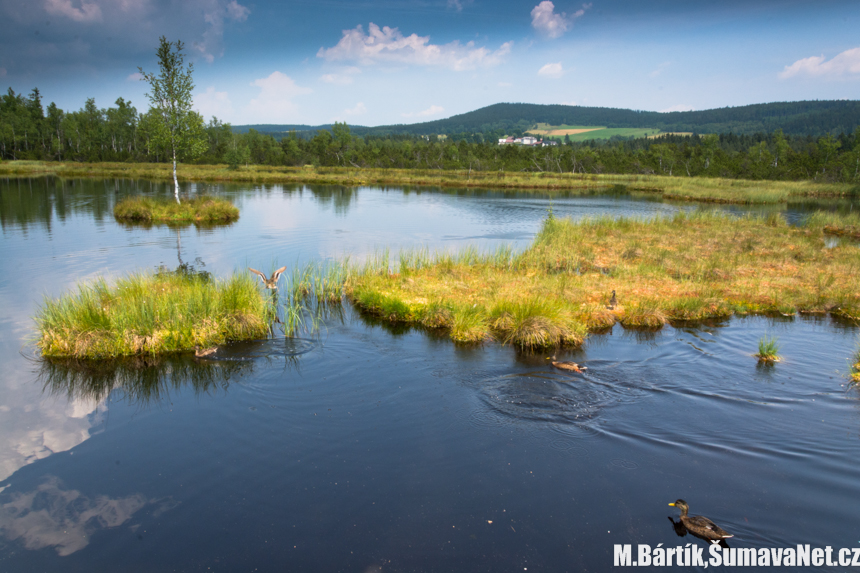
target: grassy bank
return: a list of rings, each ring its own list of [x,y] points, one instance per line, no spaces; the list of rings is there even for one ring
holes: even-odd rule
[[[849,243],[826,248],[823,225],[832,219],[823,216],[802,227],[788,227],[780,216],[739,218],[702,212],[649,221],[601,218],[577,223],[548,217],[530,249],[516,256],[505,250],[482,254],[470,249],[457,254],[416,251],[400,254],[399,266],[390,273],[387,253],[381,254],[353,272],[347,284],[347,295],[362,309],[380,317],[448,329],[452,339],[465,342],[493,338],[529,349],[581,342],[589,330],[600,330],[620,321],[624,326],[658,328],[668,322],[713,319],[748,313],[830,313],[860,320],[860,249]],[[617,292],[617,307],[608,309],[612,289]]]
[[[43,356],[54,357],[97,358],[178,352],[220,344],[230,340],[245,340],[266,336],[273,311],[271,304],[261,294],[253,277],[246,273],[236,274],[222,281],[213,280],[205,273],[166,272],[138,274],[119,279],[112,287],[100,279],[58,299],[47,299],[35,318],[37,329],[37,344]]]
[[[664,198],[678,200],[735,203],[781,203],[808,198],[831,198],[860,196],[860,186],[845,184],[826,184],[809,181],[793,182],[631,175],[606,175],[547,172],[505,172],[346,168],[328,167],[285,167],[253,166],[230,169],[224,165],[182,165],[178,173],[180,179],[186,181],[204,181],[268,183],[308,183],[354,185],[384,185],[473,187],[503,189],[536,189],[544,192],[563,191],[593,191],[621,185],[635,191],[659,194]],[[171,180],[171,168],[168,164],[11,161],[0,163],[0,176],[27,176],[50,174],[65,177],[114,177]]]
[[[128,222],[200,223],[227,223],[239,219],[239,210],[229,201],[225,199],[203,196],[182,199],[181,203],[177,203],[174,198],[164,198],[142,197],[127,197],[114,206],[114,215],[117,220]]]

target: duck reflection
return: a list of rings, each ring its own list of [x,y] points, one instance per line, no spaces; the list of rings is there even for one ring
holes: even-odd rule
[[[708,538],[686,528],[683,522],[674,520],[670,515],[668,518],[672,525],[675,534],[679,537],[685,537],[688,533],[693,536],[707,542],[709,546],[713,542]],[[724,548],[730,548],[725,538],[719,540],[719,545]]]

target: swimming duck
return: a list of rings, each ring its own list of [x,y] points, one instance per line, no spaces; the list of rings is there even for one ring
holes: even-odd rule
[[[587,369],[587,367],[578,364],[574,362],[568,361],[556,361],[556,356],[554,355],[550,358],[552,366],[553,366],[562,370],[571,371],[580,373]]]
[[[680,521],[686,528],[689,532],[709,540],[719,540],[733,537],[733,535],[718,526],[708,518],[701,516],[688,516],[689,505],[683,500],[679,499],[673,503],[669,503],[670,506],[678,507],[681,512]]]
[[[286,269],[286,265],[274,271],[271,278],[267,278],[266,275],[259,271],[252,268],[248,267],[250,271],[258,275],[259,275],[265,286],[269,289],[278,289],[277,284],[280,276]]]
[[[200,358],[209,356],[213,354],[217,351],[217,347],[213,347],[205,349],[201,349],[199,346],[195,346],[194,351],[195,349],[195,357]]]
[[[616,308],[617,304],[616,291],[612,290],[611,298],[610,299],[609,304],[606,308],[610,310],[614,310]]]

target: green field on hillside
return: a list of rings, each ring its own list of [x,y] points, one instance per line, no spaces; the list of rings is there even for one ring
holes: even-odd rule
[[[539,123],[526,133],[550,139],[564,140],[565,136],[569,137],[571,141],[583,141],[597,139],[608,139],[614,136],[633,137],[645,137],[658,135],[662,133],[660,129],[654,128],[608,128],[604,126],[585,126],[563,125],[554,126],[544,123]]]

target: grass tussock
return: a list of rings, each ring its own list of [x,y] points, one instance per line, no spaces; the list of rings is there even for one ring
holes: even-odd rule
[[[350,168],[344,167],[291,167],[256,165],[233,169],[226,165],[183,165],[177,176],[184,181],[227,181],[263,183],[309,183],[351,185],[369,185],[442,186],[505,189],[537,189],[543,192],[564,191],[594,192],[621,185],[636,191],[658,194],[667,199],[725,203],[782,203],[803,198],[818,197],[846,197],[858,194],[857,185],[838,183],[821,183],[810,181],[758,181],[714,178],[657,176],[536,172],[496,172],[467,170]],[[49,162],[35,161],[9,161],[0,165],[0,174],[8,176],[25,176],[52,174],[64,177],[117,177],[168,180],[173,178],[170,164]]]
[[[126,198],[118,202],[113,210],[116,220],[130,222],[199,223],[227,223],[239,219],[239,210],[231,202],[224,199],[205,196],[201,196],[185,199],[179,204],[172,198],[158,198],[137,196]]]
[[[266,336],[273,313],[272,307],[261,295],[253,278],[241,272],[223,280],[214,280],[205,273],[163,271],[131,275],[119,280],[111,288],[103,278],[82,286],[74,293],[70,293],[58,299],[47,299],[35,318],[37,329],[37,345],[45,357],[100,358],[178,352],[221,344],[230,340],[245,340]]]
[[[860,213],[839,213],[818,211],[808,217],[805,223],[807,227],[818,229],[827,234],[841,236],[848,236],[856,239],[860,239]]]
[[[516,255],[509,248],[486,254],[469,248],[458,253],[411,251],[394,258],[386,250],[353,271],[345,289],[349,298],[366,311],[387,319],[449,329],[454,340],[475,341],[491,337],[526,349],[579,344],[588,331],[600,331],[620,321],[625,327],[657,329],[670,322],[722,319],[735,314],[763,313],[767,314],[830,313],[860,320],[860,251],[855,244],[826,245],[823,225],[814,221],[800,227],[789,227],[782,217],[740,217],[703,211],[650,220],[598,218],[574,222],[548,216],[530,248]],[[610,291],[617,292],[617,304],[609,309]]]
[[[758,353],[755,354],[759,361],[768,364],[772,364],[781,360],[781,358],[778,353],[779,349],[777,338],[765,336],[760,339],[758,345]]]

